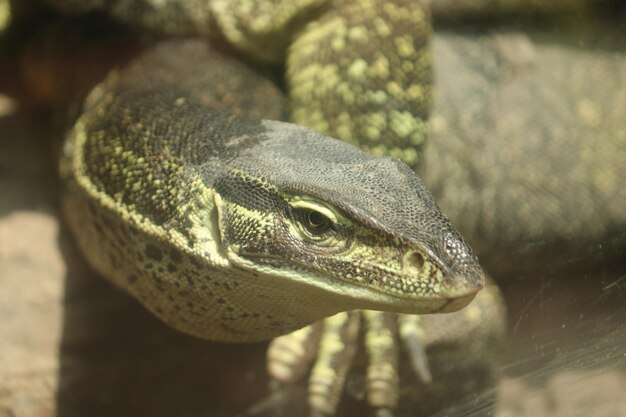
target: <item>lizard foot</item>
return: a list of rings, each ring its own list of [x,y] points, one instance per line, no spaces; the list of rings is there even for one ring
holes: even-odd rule
[[[399,393],[399,373],[398,369],[400,349],[397,340],[402,340],[415,373],[425,383],[429,383],[432,379],[423,342],[423,330],[420,316],[404,315],[374,311],[350,311],[330,317],[289,334],[274,339],[268,350],[268,371],[272,379],[273,388],[295,383],[304,377],[307,371],[311,368],[308,386],[308,403],[312,415],[321,416],[329,416],[335,414],[344,386],[347,374],[351,367],[359,345],[359,335],[362,327],[365,349],[368,360],[366,379],[366,393],[368,405],[376,409],[376,416],[391,416],[398,403]]]

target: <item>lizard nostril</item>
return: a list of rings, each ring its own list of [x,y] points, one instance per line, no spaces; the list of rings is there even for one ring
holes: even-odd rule
[[[423,255],[418,252],[410,251],[405,254],[403,258],[403,262],[405,267],[413,267],[418,269],[418,270],[423,268],[425,261]]]

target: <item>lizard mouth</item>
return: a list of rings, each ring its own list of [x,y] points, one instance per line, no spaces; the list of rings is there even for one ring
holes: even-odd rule
[[[344,281],[353,285],[364,285],[372,290],[407,300],[423,301],[427,300],[435,304],[441,299],[440,312],[455,311],[467,305],[484,286],[484,276],[478,272],[462,275],[450,271],[443,274],[435,274],[436,270],[428,278],[432,280],[431,284],[418,278],[408,277],[404,274],[384,268],[372,266],[366,263],[358,265],[363,271],[376,270],[384,279],[368,277],[367,272],[361,276],[342,276],[333,273],[332,265],[317,265],[321,268],[314,268],[311,263],[304,262],[286,261],[281,257],[263,256],[247,256],[250,261],[253,257],[255,263],[266,265],[275,268],[317,274]],[[405,283],[411,287],[400,291],[402,283]],[[439,282],[433,286],[432,282]]]
[[[257,266],[268,267],[278,270],[293,271],[290,275],[294,282],[299,281],[307,285],[311,285],[323,288],[336,294],[342,293],[346,298],[346,306],[350,305],[349,309],[361,308],[378,310],[391,311],[399,313],[418,314],[446,313],[460,310],[472,301],[483,285],[464,285],[464,282],[476,283],[477,279],[455,276],[445,279],[441,282],[443,291],[439,293],[417,294],[401,293],[389,291],[377,284],[363,285],[365,283],[354,280],[341,279],[331,274],[323,272],[306,263],[287,262],[283,258],[268,256],[245,256],[246,266],[241,265],[248,270],[251,266],[250,262]]]
[[[447,302],[444,304],[439,312],[443,313],[448,312],[453,312],[461,309],[468,305],[473,300],[476,295],[484,286],[485,279],[481,271],[472,271],[467,274],[460,275],[458,274],[447,275],[442,282],[443,293],[447,296]]]
[[[449,299],[444,302],[440,308],[436,313],[449,313],[458,311],[467,306],[475,297],[477,292],[463,296]]]

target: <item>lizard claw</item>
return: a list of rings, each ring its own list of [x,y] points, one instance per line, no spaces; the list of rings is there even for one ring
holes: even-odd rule
[[[418,315],[399,314],[398,317],[398,323],[400,338],[403,342],[413,369],[415,373],[423,383],[428,384],[433,380],[428,361],[424,339],[424,330],[422,324],[422,318]]]

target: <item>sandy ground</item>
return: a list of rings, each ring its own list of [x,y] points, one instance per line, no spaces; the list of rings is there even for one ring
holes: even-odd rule
[[[161,324],[133,301],[96,277],[83,262],[61,224],[57,208],[53,167],[49,158],[49,144],[40,117],[23,110],[5,96],[0,96],[0,417],[91,416],[166,416],[303,415],[302,389],[287,392],[282,398],[268,397],[264,365],[265,344],[223,345],[191,339]],[[626,268],[607,267],[578,279],[555,278],[553,272],[531,283],[518,282],[504,288],[510,311],[510,333],[502,361],[502,376],[498,388],[500,397],[496,414],[502,417],[525,416],[573,416],[626,417]],[[454,416],[485,415],[484,400],[478,397],[438,414]],[[362,415],[364,410],[356,395],[347,395],[340,415]]]

